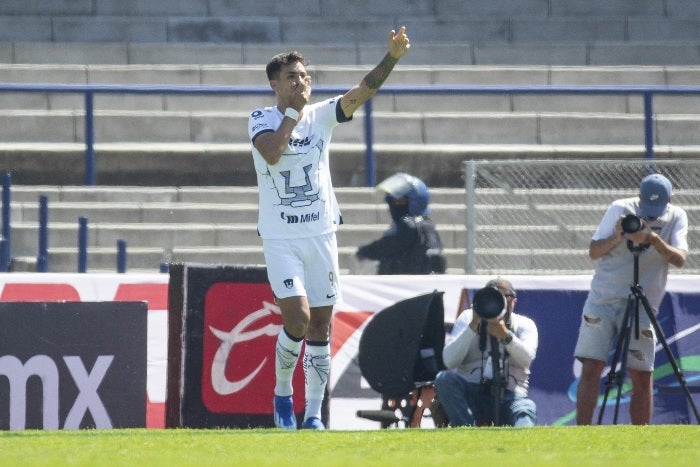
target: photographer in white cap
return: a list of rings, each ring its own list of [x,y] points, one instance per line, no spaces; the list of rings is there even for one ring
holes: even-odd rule
[[[657,313],[665,292],[669,266],[683,267],[688,249],[687,237],[688,221],[686,211],[671,203],[672,189],[671,182],[661,174],[650,174],[641,181],[639,197],[615,200],[607,210],[590,243],[588,256],[597,262],[589,293],[583,308],[581,323],[574,356],[583,363],[577,391],[577,424],[590,425],[596,408],[600,391],[601,375],[609,356],[615,337],[621,329],[634,274],[634,250],[638,255],[639,286],[643,289],[653,313]],[[632,385],[630,405],[630,420],[632,424],[650,424],[653,408],[652,392],[656,337],[647,313],[639,312],[639,338],[631,336],[628,355],[624,355]],[[625,218],[630,218],[638,229],[623,228]]]

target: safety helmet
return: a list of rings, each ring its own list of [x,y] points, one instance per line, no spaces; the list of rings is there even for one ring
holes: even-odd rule
[[[423,181],[414,176],[399,172],[386,179],[376,186],[377,189],[386,193],[386,199],[388,203],[390,198],[400,198],[404,197],[408,198],[408,214],[411,216],[427,215],[429,211],[428,207],[429,201],[429,193],[428,188]]]

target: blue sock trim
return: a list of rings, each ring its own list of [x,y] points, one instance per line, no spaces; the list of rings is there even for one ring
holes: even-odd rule
[[[291,340],[295,342],[300,342],[304,339],[303,335],[302,337],[296,337],[292,335],[283,327],[283,330],[287,337]]]
[[[313,346],[319,346],[317,347],[325,346],[329,345],[329,341],[316,341],[306,340],[306,345]]]

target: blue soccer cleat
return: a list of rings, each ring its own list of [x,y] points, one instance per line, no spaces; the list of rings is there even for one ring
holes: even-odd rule
[[[279,396],[275,395],[273,400],[274,412],[274,423],[279,428],[289,430],[297,430],[297,423],[293,408],[292,396]]]
[[[319,418],[315,417],[311,417],[303,421],[301,428],[304,429],[325,430],[325,427],[323,423]]]

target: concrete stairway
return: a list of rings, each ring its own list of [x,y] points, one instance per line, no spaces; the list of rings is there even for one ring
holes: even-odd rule
[[[93,272],[116,271],[117,241],[124,240],[127,245],[127,272],[157,272],[162,262],[198,262],[210,264],[263,264],[261,244],[256,232],[257,212],[257,190],[252,187],[77,187],[21,186],[12,187],[12,242],[15,270],[35,270],[38,241],[38,199],[41,194],[48,198],[49,214],[49,267],[52,272],[77,272],[78,217],[88,218],[88,271]],[[594,265],[587,257],[588,240],[610,200],[607,196],[592,196],[590,191],[582,194],[579,201],[561,207],[557,198],[545,191],[532,193],[532,199],[542,209],[559,209],[559,219],[566,224],[569,232],[563,232],[546,225],[537,226],[511,225],[525,206],[515,203],[503,204],[504,194],[487,190],[478,192],[476,272],[480,274],[509,273],[589,273]],[[358,246],[379,237],[389,224],[385,202],[373,190],[364,188],[337,188],[345,223],[338,232],[342,273],[374,273],[376,264],[356,261],[354,254]],[[431,217],[436,222],[448,255],[449,273],[464,273],[466,243],[464,193],[463,189],[433,188],[431,192]],[[678,196],[677,202],[688,210],[691,228],[689,241],[695,245],[700,239],[700,209],[697,204],[700,194],[687,192]],[[691,252],[686,267],[679,273],[700,273],[700,255]],[[547,245],[541,245],[542,233],[546,233]],[[580,233],[574,239],[570,234],[571,230]]]
[[[591,85],[616,84],[697,85],[700,66],[700,3],[683,0],[504,0],[482,1],[390,0],[386,1],[308,0],[301,2],[214,0],[114,0],[25,2],[14,0],[0,3],[0,82],[205,85],[264,84],[263,66],[273,54],[293,47],[303,51],[310,61],[315,84],[348,87],[356,83],[384,53],[387,29],[407,24],[413,48],[386,84]],[[462,160],[501,158],[639,157],[643,155],[642,103],[639,96],[402,95],[381,93],[373,100],[378,180],[397,170],[420,174],[431,186],[460,187]],[[252,108],[272,102],[263,96],[206,98],[165,95],[98,95],[96,101],[97,183],[112,185],[176,186],[193,185],[254,185],[246,131],[247,116]],[[59,94],[0,94],[0,167],[13,172],[14,183],[67,185],[83,183],[83,96]],[[654,99],[656,140],[658,157],[691,158],[700,157],[698,97],[689,95]],[[339,127],[334,137],[334,181],[338,186],[360,186],[365,181],[362,112],[358,112],[355,123]]]
[[[461,187],[461,162],[470,159],[499,158],[532,158],[641,157],[644,152],[643,102],[639,95],[542,96],[524,95],[411,95],[382,92],[372,100],[378,180],[398,170],[420,174],[430,186]],[[96,171],[98,183],[112,185],[230,185],[249,186],[255,184],[247,139],[247,117],[253,107],[272,104],[270,96],[180,96],[166,95],[96,95],[95,104]],[[70,185],[84,183],[84,105],[82,96],[62,93],[0,93],[0,165],[12,174],[16,184]],[[401,66],[394,72],[387,85],[463,84],[477,85],[694,85],[700,81],[700,67]],[[0,82],[80,84],[142,84],[185,85],[260,84],[261,66],[85,65],[0,65]],[[659,157],[694,158],[700,155],[699,95],[659,96],[654,100],[656,153]],[[334,179],[337,186],[360,186],[364,180],[363,111],[357,111],[355,122],[339,126],[334,135]],[[360,80],[370,67],[314,66],[310,68],[315,84],[347,88]]]
[[[116,242],[121,239],[127,242],[129,271],[157,271],[161,262],[183,262],[263,264],[261,243],[256,231],[257,213],[257,190],[253,187],[176,187],[153,188],[127,187],[70,187],[14,186],[12,190],[12,244],[18,270],[33,269],[38,243],[38,197],[47,196],[49,208],[49,264],[52,271],[77,271],[78,217],[88,217],[89,271],[116,270]],[[338,192],[346,224],[339,235],[343,271],[359,268],[353,259],[356,246],[380,235],[388,223],[384,202],[371,189],[339,188]],[[464,232],[463,222],[455,210],[463,210],[463,196],[459,190],[435,189],[433,195],[436,216],[445,221],[444,234],[452,262],[459,268]],[[462,238],[462,245],[456,245],[460,234]]]

